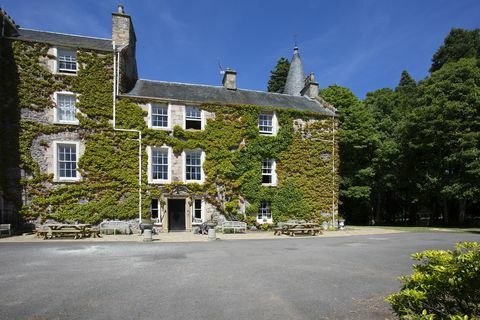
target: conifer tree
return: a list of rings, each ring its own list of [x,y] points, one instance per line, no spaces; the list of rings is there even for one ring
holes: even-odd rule
[[[272,92],[283,93],[290,66],[290,62],[286,58],[282,57],[277,61],[275,68],[271,72],[270,79],[268,82],[268,89],[267,87],[268,92]]]

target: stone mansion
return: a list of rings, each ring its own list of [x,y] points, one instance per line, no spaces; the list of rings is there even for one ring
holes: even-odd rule
[[[313,74],[305,75],[298,48],[294,49],[284,93],[273,93],[240,89],[236,83],[237,72],[229,68],[224,72],[222,85],[217,86],[146,80],[139,78],[137,71],[135,30],[130,16],[119,6],[118,11],[112,14],[112,37],[107,39],[20,28],[1,8],[0,64],[0,223],[18,223],[36,220],[80,221],[94,224],[106,219],[124,220],[150,218],[164,231],[189,230],[195,225],[213,219],[219,214],[257,224],[269,224],[294,218],[312,220],[335,219],[338,205],[338,119],[335,108],[322,100]]]

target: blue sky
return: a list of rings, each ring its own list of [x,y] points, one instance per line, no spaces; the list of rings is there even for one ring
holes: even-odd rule
[[[307,73],[314,71],[321,88],[335,83],[350,88],[361,98],[368,92],[385,87],[393,87],[397,84],[402,70],[407,69],[417,81],[428,75],[431,57],[453,26],[471,29],[480,27],[480,0],[414,0],[392,1],[372,0],[302,1],[218,0],[186,1],[122,0],[126,12],[132,16],[138,40],[137,55],[140,78],[149,79],[219,85],[221,81],[218,64],[238,70],[238,87],[265,91],[269,75],[279,57],[284,56],[290,59],[292,54],[294,34],[298,34],[300,53]],[[68,1],[3,0],[0,4],[21,27],[51,31],[102,37],[111,37],[111,12],[116,10],[119,1],[101,0]]]

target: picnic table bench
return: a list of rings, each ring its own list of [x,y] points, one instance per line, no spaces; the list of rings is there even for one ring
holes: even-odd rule
[[[36,236],[47,240],[50,235],[50,239],[57,237],[68,236],[72,236],[77,239],[89,236],[95,238],[100,236],[98,228],[88,228],[91,226],[88,224],[46,224],[39,227],[36,231]]]
[[[322,234],[321,228],[315,223],[287,223],[280,227],[274,228],[274,234],[277,235],[287,234],[293,237],[297,234],[309,234],[313,236],[317,235]]]
[[[302,228],[298,227],[296,228],[292,228],[288,230],[288,234],[293,237],[297,234],[309,234],[313,236],[320,234],[321,232],[320,228]]]

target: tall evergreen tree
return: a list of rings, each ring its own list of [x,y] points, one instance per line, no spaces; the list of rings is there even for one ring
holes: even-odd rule
[[[400,93],[406,96],[413,94],[413,92],[416,88],[417,83],[416,82],[405,69],[404,71],[402,71],[400,80],[398,85],[395,89],[395,91]]]
[[[271,72],[270,78],[268,82],[268,92],[272,92],[283,93],[288,74],[290,66],[290,61],[282,56],[277,62],[275,68]]]
[[[351,223],[366,223],[372,219],[371,194],[373,182],[373,177],[372,158],[376,143],[377,135],[374,129],[373,115],[353,93],[348,89],[337,85],[333,85],[320,91],[322,98],[336,107],[339,113],[340,127],[339,135],[340,171],[340,213],[346,217]]]
[[[453,28],[445,39],[443,44],[433,56],[430,71],[431,72],[437,71],[445,64],[449,62],[456,62],[463,58],[469,58],[473,57],[480,58],[480,29],[469,30]]]
[[[405,140],[417,161],[417,169],[413,172],[419,175],[419,191],[427,194],[440,200],[444,207],[443,214],[446,223],[449,222],[450,211],[459,213],[456,217],[458,222],[463,223],[467,205],[477,201],[480,197],[480,69],[477,59],[471,58],[445,64],[442,68],[420,83],[418,87],[419,92],[417,110],[411,113],[406,128]],[[455,206],[457,210],[449,210]]]

